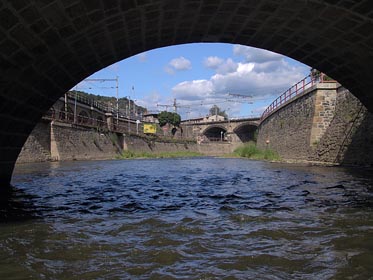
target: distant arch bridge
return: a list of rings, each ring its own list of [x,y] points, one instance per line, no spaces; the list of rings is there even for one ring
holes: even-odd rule
[[[184,121],[182,124],[183,132],[187,137],[191,137],[205,141],[215,142],[222,141],[234,143],[243,143],[255,140],[255,133],[259,125],[260,121],[260,117],[253,117],[251,118],[245,118],[233,119],[217,121],[194,122],[190,121]]]

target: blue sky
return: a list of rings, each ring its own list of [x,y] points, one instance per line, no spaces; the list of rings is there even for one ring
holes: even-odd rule
[[[215,104],[227,112],[230,117],[258,115],[279,95],[293,84],[309,74],[310,67],[281,55],[264,50],[240,45],[213,43],[201,43],[174,46],[156,49],[142,53],[116,63],[86,78],[114,79],[117,75],[119,79],[119,97],[129,96],[138,104],[145,107],[151,112],[165,110],[156,104],[172,104],[175,98],[179,106],[178,111],[184,119],[188,118],[204,116],[208,114],[208,109]],[[116,96],[115,83],[111,82],[88,82],[84,81],[78,84],[78,90],[101,95]],[[169,110],[173,110],[170,106]]]

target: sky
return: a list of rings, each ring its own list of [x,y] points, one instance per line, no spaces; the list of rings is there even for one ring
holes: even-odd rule
[[[118,77],[119,84],[118,89],[119,98],[128,97],[139,105],[147,108],[149,112],[165,111],[167,107],[159,105],[168,105],[167,111],[174,111],[172,106],[176,98],[177,112],[185,119],[203,117],[207,115],[211,106],[216,105],[226,112],[230,118],[254,116],[259,116],[274,99],[291,86],[309,74],[310,67],[282,55],[256,48],[239,45],[215,43],[200,43],[174,46],[156,49],[142,53],[116,63],[91,75],[88,79],[114,79]],[[108,96],[116,96],[115,82],[110,81],[102,82],[83,81],[75,87],[81,91]]]

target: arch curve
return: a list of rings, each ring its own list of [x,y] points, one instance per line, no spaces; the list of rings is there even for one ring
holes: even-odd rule
[[[370,42],[373,38],[373,24],[370,17],[372,10],[369,0],[343,2],[310,0],[306,1],[269,0],[257,1],[233,1],[229,0],[211,1],[166,0],[140,1],[28,1],[21,4],[17,1],[5,0],[0,5],[0,11],[7,16],[0,19],[0,73],[0,94],[2,122],[0,126],[0,182],[9,182],[16,159],[28,135],[42,115],[62,95],[80,81],[91,74],[115,62],[144,51],[166,46],[196,42],[220,42],[247,45],[274,51],[286,55],[320,70],[342,83],[372,111],[373,105],[371,70],[373,66],[373,46]]]
[[[210,125],[212,126],[208,126],[207,128],[203,130],[202,135],[203,135],[210,141],[220,141],[224,140],[227,132],[227,129],[222,125]]]
[[[245,143],[251,141],[255,141],[255,133],[259,125],[253,122],[246,122],[237,126],[233,131],[237,136],[240,140],[241,142]]]

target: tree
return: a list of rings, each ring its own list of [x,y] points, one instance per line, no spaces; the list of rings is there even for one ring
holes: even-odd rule
[[[176,113],[164,111],[162,111],[162,112],[158,114],[158,120],[161,127],[167,124],[170,124],[176,127],[177,127],[180,125],[181,119],[180,115]]]
[[[226,120],[228,117],[228,116],[226,112],[220,109],[221,108],[216,105],[213,105],[209,110],[209,115],[211,116],[216,115],[223,116]]]

